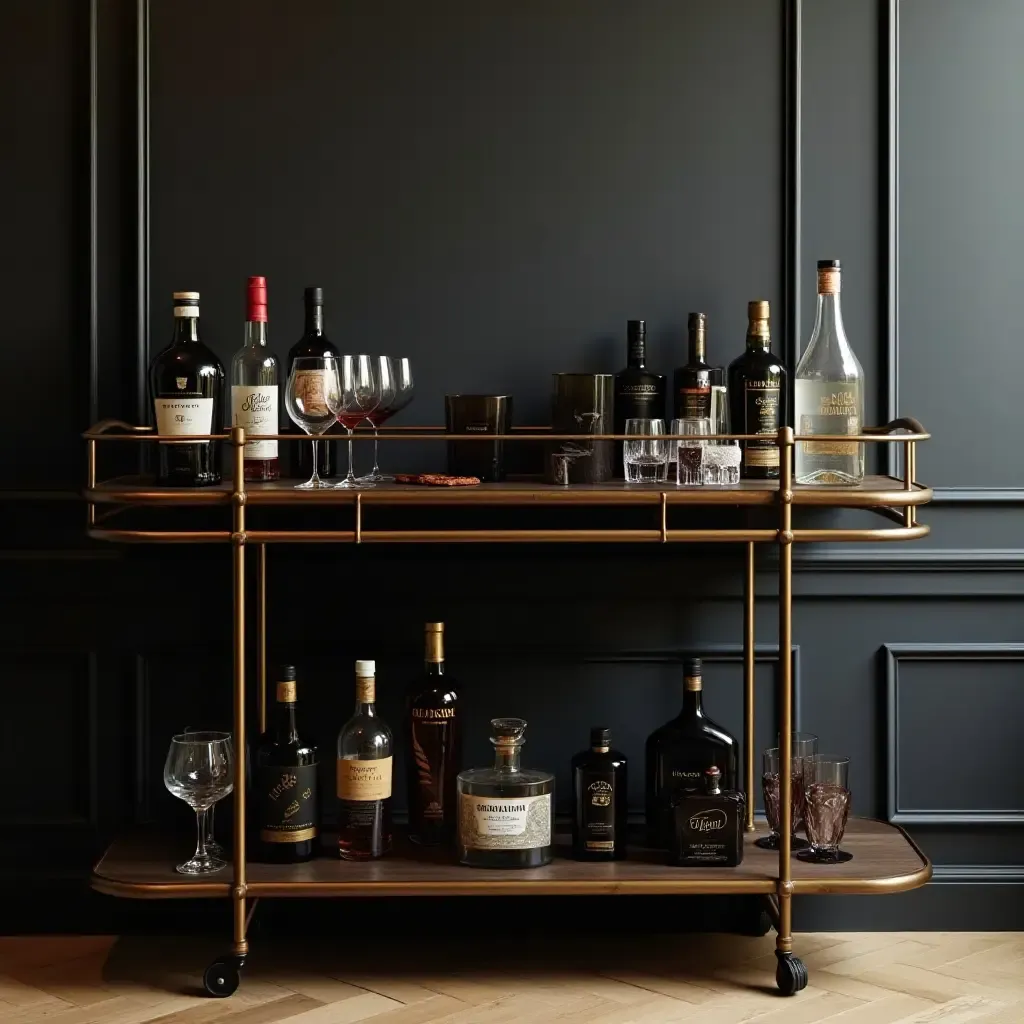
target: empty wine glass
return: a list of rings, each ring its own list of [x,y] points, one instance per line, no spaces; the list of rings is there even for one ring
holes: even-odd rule
[[[390,408],[396,393],[396,381],[394,363],[389,356],[374,357],[375,366],[380,384],[380,403],[364,418],[370,423],[374,433],[374,461],[372,471],[358,478],[359,482],[366,483],[384,482],[386,478],[380,473],[378,462],[378,428],[392,413]]]
[[[626,420],[624,433],[628,436],[623,445],[624,474],[627,483],[661,482],[667,480],[668,455],[668,443],[664,440],[665,428],[664,420],[657,418],[630,418]]]
[[[337,404],[339,385],[338,360],[331,355],[298,357],[294,360],[285,391],[285,402],[287,411],[292,421],[312,437],[313,455],[313,470],[311,478],[307,482],[294,485],[300,489],[314,489],[334,486],[321,480],[317,472],[318,438],[336,421],[332,403]]]
[[[212,805],[209,809],[205,820],[206,838],[206,847],[208,852],[215,858],[221,858],[224,854],[224,847],[216,840],[215,833],[215,805]],[[193,730],[190,726],[185,726],[181,735],[188,738],[199,730]]]
[[[804,784],[806,805],[805,818],[806,833],[811,847],[797,855],[800,859],[818,863],[843,863],[851,860],[853,855],[840,849],[839,845],[845,833],[851,802],[851,792],[849,788],[849,758],[815,755],[804,759]]]
[[[197,844],[194,856],[175,867],[182,874],[207,874],[225,867],[225,862],[211,854],[208,848],[207,813],[214,804],[233,791],[233,773],[234,759],[230,734],[221,732],[192,732],[172,737],[164,768],[164,784],[172,794],[188,803],[197,813]]]
[[[374,427],[375,438],[374,447],[374,469],[370,474],[359,479],[376,483],[383,482],[393,482],[394,476],[380,473],[378,466],[378,452],[377,429],[387,420],[405,408],[412,402],[414,395],[414,383],[410,359],[406,357],[392,357],[391,361],[394,389],[393,396],[387,404],[383,402],[371,413],[366,417]]]
[[[337,420],[348,431],[348,470],[346,478],[333,486],[337,488],[348,489],[374,486],[374,482],[360,482],[355,478],[353,470],[353,449],[352,434],[355,427],[379,406],[381,395],[380,381],[373,356],[365,354],[339,356],[337,360],[338,378],[338,388],[330,402],[331,409]]]

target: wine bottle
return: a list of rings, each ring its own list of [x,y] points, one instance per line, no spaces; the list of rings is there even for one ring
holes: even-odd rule
[[[254,439],[260,435],[278,433],[279,415],[279,375],[277,358],[267,348],[267,286],[265,277],[255,276],[247,280],[247,314],[243,346],[234,354],[231,365],[231,403],[232,425],[245,428],[247,440],[244,449],[244,478],[248,481],[266,481],[279,479],[278,441]]]
[[[706,317],[704,313],[690,313],[688,319],[688,358],[686,363],[673,372],[673,418],[710,418],[712,413],[712,368],[706,363]]]
[[[324,333],[323,293],[320,287],[306,287],[304,293],[305,320],[303,336],[290,348],[288,355],[288,372],[290,375],[295,359],[302,357],[337,357],[338,351]],[[317,469],[320,478],[334,478],[337,470],[336,444],[325,434],[317,446]],[[304,479],[312,477],[312,444],[306,439],[297,444],[294,475]]]
[[[425,656],[423,673],[410,689],[406,707],[409,820],[409,836],[412,841],[424,845],[447,845],[453,841],[457,822],[456,778],[461,769],[462,741],[458,694],[455,682],[445,669],[444,640],[444,623],[425,623]]]
[[[220,429],[224,369],[214,353],[201,342],[199,336],[199,292],[174,292],[174,333],[170,344],[158,353],[151,362],[149,379],[156,428],[159,435],[209,435]],[[204,486],[220,483],[219,450],[209,441],[171,441],[158,444],[158,483],[170,486]]]
[[[632,418],[663,419],[665,411],[665,376],[646,370],[646,323],[642,320],[629,320],[627,324],[627,366],[615,375],[614,408],[614,433],[624,434],[626,420]],[[622,442],[617,442],[617,454],[615,462],[615,473],[620,476],[624,473]]]
[[[341,729],[337,743],[337,777],[339,852],[343,859],[358,860],[377,858],[390,851],[392,842],[391,817],[393,743],[390,730],[377,713],[375,695],[375,662],[371,660],[356,661],[356,703],[354,713]]]
[[[730,402],[730,429],[736,434],[765,435],[765,441],[754,440],[741,442],[742,451],[741,477],[745,479],[778,479],[780,475],[780,451],[777,443],[778,429],[786,423],[786,371],[780,360],[771,352],[769,303],[763,299],[748,303],[748,326],[745,351],[729,367],[728,391]]]
[[[310,860],[316,853],[319,829],[318,764],[316,748],[302,742],[297,728],[296,717],[297,688],[295,667],[283,666],[279,672],[271,721],[255,748],[252,792],[258,826],[254,856],[258,860],[275,863],[290,863]]]

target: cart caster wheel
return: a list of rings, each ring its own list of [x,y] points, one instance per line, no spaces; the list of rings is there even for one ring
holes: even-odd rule
[[[211,997],[222,998],[232,995],[238,988],[240,981],[240,970],[244,963],[244,959],[237,956],[225,956],[217,959],[204,971],[203,982],[205,990]]]
[[[804,989],[808,983],[808,972],[802,961],[790,953],[777,953],[778,962],[776,974],[776,982],[781,994],[785,996],[791,996]]]

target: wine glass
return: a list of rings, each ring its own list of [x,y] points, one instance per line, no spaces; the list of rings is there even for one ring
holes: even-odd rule
[[[337,359],[331,355],[298,357],[294,360],[285,391],[285,401],[288,414],[292,421],[312,437],[313,455],[313,470],[311,478],[307,482],[294,485],[299,489],[314,489],[334,486],[319,479],[317,468],[318,439],[335,421],[332,402],[337,402],[339,383]]]
[[[374,451],[374,470],[367,476],[359,479],[372,482],[393,482],[395,477],[379,473],[377,462],[377,453],[378,443],[376,437],[377,429],[385,420],[389,419],[410,404],[414,396],[414,384],[410,359],[406,357],[392,357],[391,361],[394,386],[394,395],[386,405],[383,401],[367,418],[374,427],[375,438]]]
[[[224,848],[217,840],[215,836],[215,805],[211,805],[207,814],[205,822],[207,851],[215,858],[221,858],[224,854]],[[186,724],[181,735],[188,739],[200,730],[194,730]]]
[[[230,734],[221,732],[190,732],[172,737],[164,768],[164,784],[172,794],[188,803],[197,813],[197,844],[194,856],[175,867],[179,873],[194,875],[214,872],[225,867],[225,861],[213,856],[208,849],[206,819],[209,810],[216,802],[233,791],[233,771],[234,759]]]
[[[352,434],[355,427],[379,406],[381,394],[380,381],[373,356],[365,354],[339,356],[337,360],[338,388],[328,399],[331,411],[348,433],[348,472],[346,478],[333,486],[337,488],[348,489],[374,486],[373,482],[358,482],[353,473],[353,453]]]
[[[359,482],[366,483],[384,482],[392,478],[386,477],[380,473],[378,462],[378,428],[392,413],[390,407],[396,393],[396,380],[393,360],[387,356],[377,356],[374,360],[380,383],[380,403],[364,418],[370,423],[374,433],[374,461],[372,471],[358,478]]]

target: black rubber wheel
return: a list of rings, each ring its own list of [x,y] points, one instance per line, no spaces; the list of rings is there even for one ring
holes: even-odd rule
[[[222,957],[213,962],[204,972],[203,980],[204,988],[209,995],[216,998],[223,998],[232,995],[238,988],[240,981],[240,968],[235,957]]]
[[[776,952],[778,961],[776,975],[776,982],[781,994],[785,996],[791,996],[804,989],[808,983],[808,972],[802,961],[790,953],[782,953]]]

